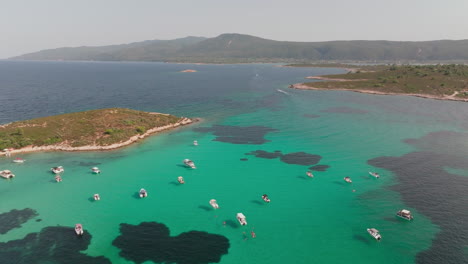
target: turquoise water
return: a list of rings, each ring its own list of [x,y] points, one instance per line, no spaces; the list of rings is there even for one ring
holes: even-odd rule
[[[203,121],[194,125],[158,134],[126,148],[109,152],[35,153],[21,155],[27,160],[25,164],[12,164],[9,159],[0,158],[1,169],[11,169],[17,176],[14,180],[0,182],[0,214],[15,209],[32,208],[39,214],[35,218],[0,236],[0,242],[16,240],[49,226],[72,226],[79,221],[92,236],[91,243],[84,253],[91,256],[104,256],[114,263],[134,263],[119,256],[119,249],[111,244],[120,234],[119,225],[154,221],[165,224],[173,236],[193,230],[222,235],[229,239],[228,254],[221,256],[221,263],[415,263],[417,254],[429,249],[440,228],[416,208],[405,203],[400,194],[391,187],[399,183],[393,172],[370,166],[368,160],[383,156],[400,156],[417,150],[415,146],[405,143],[405,139],[422,137],[431,132],[446,130],[463,133],[467,127],[466,112],[468,108],[464,103],[435,101],[401,96],[379,96],[337,91],[303,91],[286,89],[287,84],[300,81],[303,76],[338,70],[278,68],[273,65],[239,65],[232,67],[209,65],[198,68],[206,77],[224,67],[223,74],[240,74],[246,87],[216,94],[211,101],[192,104],[175,103],[160,111],[183,105],[182,109],[193,110]],[[233,144],[214,140],[215,134],[193,131],[197,127],[209,127],[213,125],[246,127],[259,125],[277,130],[265,134],[265,144]],[[245,154],[255,150],[280,151],[284,153],[305,152],[322,156],[319,164],[331,166],[326,170],[314,172],[314,178],[305,177],[309,166],[283,163],[278,159],[265,159]],[[411,222],[395,219],[394,214],[403,207],[414,212],[415,220]],[[60,165],[64,166],[63,182],[56,183],[48,168]],[[185,74],[184,78],[201,92],[206,84],[200,83],[200,76]],[[379,228],[383,238],[379,243],[367,234],[366,228]],[[184,168],[181,161],[186,158],[192,159],[198,165],[196,170]],[[238,211],[247,216],[248,226],[239,226],[235,218]],[[146,199],[137,198],[135,194],[142,187],[150,193]],[[97,175],[91,174],[90,169],[96,162],[103,173]],[[215,198],[221,209],[212,210],[208,201]],[[185,67],[171,64],[157,66],[164,70]],[[378,179],[371,178],[367,171],[379,171],[382,177]],[[260,199],[263,192],[269,195],[272,203],[266,204]],[[183,176],[186,182],[183,186],[177,183],[177,176]],[[96,202],[91,199],[94,193],[99,193],[102,199]],[[349,175],[354,183],[348,184],[342,180]],[[184,113],[179,109],[176,114],[194,116],[190,111]],[[158,110],[157,106],[143,105],[145,109]],[[275,80],[266,82],[255,79],[270,77]],[[192,140],[198,140],[199,146],[192,146]],[[282,89],[290,94],[279,93],[276,89]],[[255,230],[256,238],[249,236]]]

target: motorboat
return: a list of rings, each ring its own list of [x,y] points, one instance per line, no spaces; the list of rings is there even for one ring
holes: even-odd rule
[[[61,166],[57,166],[59,167],[55,167],[51,168],[51,171],[56,174],[58,174],[64,172],[64,168]]]
[[[413,216],[412,216],[410,211],[405,209],[403,209],[399,211],[395,214],[399,217],[407,220],[412,220],[413,218]]]
[[[369,172],[370,175],[376,178],[380,178],[380,177],[379,173],[375,172]]]
[[[19,158],[16,158],[12,161],[15,163],[23,163],[26,161],[24,159],[17,157]]]
[[[183,161],[185,165],[193,169],[197,168],[196,167],[193,161],[189,159],[184,159],[184,161]]]
[[[247,225],[247,223],[245,215],[242,214],[244,213],[237,213],[236,217],[240,224],[243,225]]]
[[[352,183],[352,181],[350,177],[344,177],[344,180],[349,183]]]
[[[270,200],[267,194],[263,194],[262,197],[263,200],[268,203],[270,202]]]
[[[193,145],[196,146],[198,146],[198,141],[196,139],[194,142],[193,140]]]
[[[314,177],[311,171],[307,171],[306,174],[307,176],[312,178],[313,177]]]
[[[62,180],[63,179],[59,176],[61,175],[56,175],[55,178],[56,182],[61,182]]]
[[[211,199],[209,202],[211,206],[215,209],[219,209],[219,206],[216,200],[215,199]]]
[[[9,170],[3,170],[1,171],[0,172],[0,176],[6,179],[10,179],[16,176]]]
[[[377,240],[379,241],[381,240],[381,236],[378,230],[374,228],[368,228],[367,231],[369,234]]]
[[[99,168],[98,167],[95,167],[91,168],[92,173],[96,174],[100,174],[101,172]]]
[[[81,224],[76,224],[75,227],[75,233],[79,236],[83,235],[84,231],[83,232],[83,228]]]
[[[140,188],[139,195],[141,198],[147,197],[147,195],[148,195],[146,190],[142,188],[141,190]]]
[[[99,199],[100,201],[100,195],[98,194],[94,194],[93,198],[94,196],[94,200],[98,201]]]
[[[180,184],[184,184],[185,182],[183,177],[181,176],[179,176],[178,179],[178,181]]]

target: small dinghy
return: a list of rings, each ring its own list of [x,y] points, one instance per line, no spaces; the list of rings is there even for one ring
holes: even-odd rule
[[[4,171],[0,171],[0,176],[6,179],[10,179],[16,176],[9,170],[2,170]]]
[[[211,206],[215,209],[219,209],[219,206],[216,200],[215,199],[211,199],[209,202]]]
[[[193,140],[193,145],[196,146],[198,146],[198,141],[196,139],[194,142]]]
[[[56,175],[55,178],[56,182],[61,182],[62,180],[63,179],[59,176],[61,175]]]
[[[380,178],[380,177],[379,173],[373,172],[369,172],[370,175],[376,178]]]
[[[381,240],[381,236],[378,230],[374,228],[368,228],[367,231],[369,234],[377,240],[379,241]]]
[[[24,163],[26,160],[23,159],[18,157],[19,158],[14,159],[13,162],[16,163]]]
[[[197,168],[196,167],[193,161],[189,159],[184,159],[184,161],[183,161],[185,165],[193,169]]]
[[[101,200],[100,199],[100,195],[98,194],[94,194],[94,196],[93,196],[95,201]]]
[[[178,179],[178,181],[180,184],[184,184],[185,182],[183,177],[181,176],[179,176]]]
[[[307,171],[306,174],[307,176],[313,178],[314,177],[311,171]]]
[[[99,168],[98,167],[95,167],[91,168],[92,173],[96,174],[100,174],[101,172]]]
[[[80,224],[76,224],[75,227],[75,233],[79,236],[83,235],[84,231],[82,225]]]
[[[237,213],[236,217],[240,224],[243,225],[247,225],[247,223],[245,215],[244,215],[241,213]]]
[[[262,197],[263,200],[268,203],[270,202],[270,200],[267,194],[263,194]]]
[[[64,168],[61,166],[57,166],[59,167],[55,167],[51,168],[51,170],[54,174],[58,174],[64,172]]]
[[[413,219],[413,216],[412,216],[410,211],[405,209],[403,209],[399,211],[395,214],[399,217],[409,221]]]
[[[344,177],[344,180],[349,183],[352,183],[352,181],[350,177]]]
[[[146,190],[142,188],[141,190],[140,188],[139,194],[140,198],[148,197],[146,196],[148,195]]]

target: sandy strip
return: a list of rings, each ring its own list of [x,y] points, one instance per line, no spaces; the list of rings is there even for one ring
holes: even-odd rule
[[[289,86],[289,88],[295,89],[308,90],[332,90],[347,91],[379,95],[399,95],[412,96],[431,99],[440,100],[444,100],[459,101],[468,102],[468,99],[460,98],[455,98],[454,95],[438,96],[423,94],[411,94],[397,93],[385,92],[369,90],[361,89],[356,89],[334,88],[321,88],[313,87],[306,85],[303,83],[297,83]]]
[[[139,135],[135,135],[126,141],[105,146],[91,145],[76,147],[72,147],[63,143],[58,145],[40,146],[29,146],[19,149],[14,149],[10,151],[11,154],[20,153],[32,152],[45,151],[98,151],[111,150],[123,147],[145,138],[155,133],[170,129],[173,129],[177,127],[187,125],[201,120],[199,119],[191,119],[183,117],[176,123],[160,127],[156,127],[148,130],[143,134]]]
[[[309,76],[304,78],[309,79],[311,79],[327,81],[347,82],[348,81],[367,81],[367,79],[343,79],[333,78],[318,76]]]

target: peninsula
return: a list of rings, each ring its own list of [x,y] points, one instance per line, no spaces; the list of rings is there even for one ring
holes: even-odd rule
[[[64,114],[55,116],[45,117],[11,123],[0,126],[0,149],[9,149],[9,153],[14,153],[40,151],[75,151],[108,150],[123,147],[157,132],[192,123],[192,119],[165,114],[139,111],[122,108],[111,108],[107,109],[93,110],[88,111]]]
[[[388,95],[407,95],[434,99],[445,100],[468,101],[468,65],[458,65],[454,64],[444,65],[439,64],[435,65],[377,65],[373,66],[343,65],[286,65],[290,67],[339,67],[347,69],[347,73],[343,74],[305,77],[317,81],[313,82],[308,82],[289,85],[290,88],[312,90],[342,90],[366,93]]]

